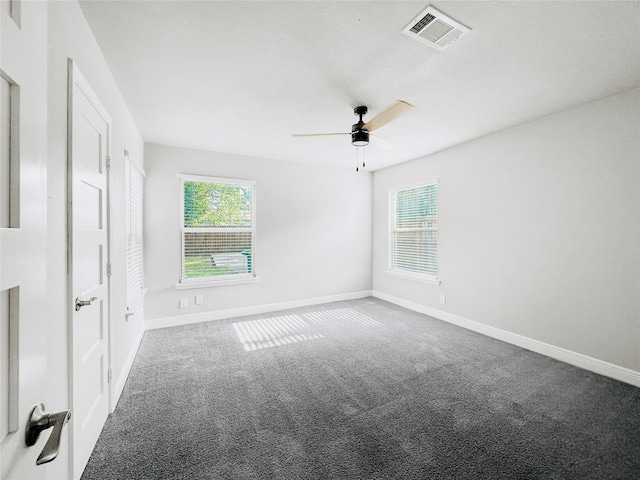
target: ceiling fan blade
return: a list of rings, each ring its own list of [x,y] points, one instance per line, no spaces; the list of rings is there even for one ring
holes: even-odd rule
[[[363,126],[363,129],[371,132],[379,128],[397,118],[411,109],[414,108],[413,105],[401,100],[399,100],[393,105],[377,115]]]
[[[342,132],[340,133],[326,133],[306,134],[294,134],[291,136],[297,137],[301,137],[320,136],[325,136],[344,135],[350,135],[351,133]]]
[[[374,134],[370,134],[370,139],[371,143],[377,150],[384,151],[388,151],[394,148],[394,145],[391,143]]]

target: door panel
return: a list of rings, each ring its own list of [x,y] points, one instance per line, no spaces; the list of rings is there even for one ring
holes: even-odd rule
[[[0,161],[0,228],[9,228],[10,197],[11,185],[10,179],[11,177],[11,150],[10,146],[11,142],[11,85],[8,80],[0,76],[0,157],[3,161]]]
[[[75,285],[79,293],[78,297],[83,297],[90,296],[92,291],[98,289],[101,285],[103,281],[103,263],[102,246],[76,246],[74,253],[74,264],[73,273]]]
[[[0,474],[1,479],[47,479],[49,465],[36,466],[36,460],[50,433],[46,431],[32,449],[25,445],[25,427],[32,408],[42,402],[48,407],[45,388],[47,367],[46,267],[47,141],[47,29],[47,8],[36,2],[4,2],[0,10],[0,300]],[[58,461],[69,461],[64,453]]]
[[[71,131],[69,162],[69,236],[71,240],[69,259],[71,275],[69,288],[73,306],[79,299],[89,303],[71,310],[72,379],[73,439],[73,478],[79,478],[105,423],[109,410],[109,398],[107,382],[108,358],[108,324],[109,312],[107,267],[108,255],[108,235],[106,218],[108,173],[107,162],[109,143],[110,118],[76,66],[70,60],[70,105]]]
[[[78,195],[83,199],[83,203],[74,206],[74,220],[76,228],[85,229],[98,229],[102,228],[102,215],[96,216],[95,211],[102,212],[102,190],[94,185],[84,182],[80,182],[78,186],[79,190]]]

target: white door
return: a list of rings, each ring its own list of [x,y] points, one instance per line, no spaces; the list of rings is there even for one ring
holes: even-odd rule
[[[76,479],[80,477],[109,413],[108,371],[109,365],[108,351],[109,331],[108,244],[107,198],[110,118],[74,63],[69,61],[70,120],[69,163],[69,262],[71,302],[71,339],[72,359],[71,374],[72,396],[72,427],[73,475]]]
[[[42,401],[47,408],[46,389],[47,316],[46,291],[47,259],[46,255],[47,155],[47,89],[46,32],[47,10],[38,2],[21,2],[2,0],[0,4],[0,277],[0,479],[47,479],[51,464],[36,466],[36,460],[52,430],[43,432],[35,446],[30,448],[25,446],[25,428],[31,409]],[[55,462],[68,462],[66,451]]]

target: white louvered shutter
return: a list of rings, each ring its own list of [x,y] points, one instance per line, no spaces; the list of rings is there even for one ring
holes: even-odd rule
[[[144,184],[144,174],[127,155],[125,168],[126,216],[127,240],[126,263],[127,273],[126,277],[127,289],[127,313],[132,314],[143,305],[144,291],[143,234],[143,206]]]

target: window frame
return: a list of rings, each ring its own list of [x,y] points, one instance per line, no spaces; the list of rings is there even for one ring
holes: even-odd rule
[[[439,253],[440,249],[439,226],[439,198],[440,196],[438,179],[422,182],[395,188],[388,189],[388,211],[389,215],[388,232],[388,261],[386,273],[389,275],[421,282],[433,285],[440,285],[441,281],[439,276],[440,270],[440,257]],[[435,185],[437,188],[437,195],[438,203],[436,211],[438,220],[436,229],[429,229],[437,233],[436,254],[436,258],[438,274],[434,275],[410,271],[400,268],[393,263],[394,258],[393,254],[395,245],[394,244],[396,230],[397,202],[397,194],[402,191],[411,190]],[[415,231],[423,230],[416,227]]]
[[[179,226],[180,234],[180,264],[179,281],[174,285],[177,290],[210,287],[214,286],[233,285],[254,283],[259,280],[256,274],[256,244],[257,230],[256,226],[257,182],[253,180],[186,174],[176,174],[179,180],[180,210]],[[251,227],[224,227],[224,232],[239,231],[251,232],[251,272],[247,273],[191,278],[184,278],[185,242],[185,232],[191,231],[196,232],[219,231],[220,227],[184,227],[184,221],[184,182],[191,182],[251,186]]]

